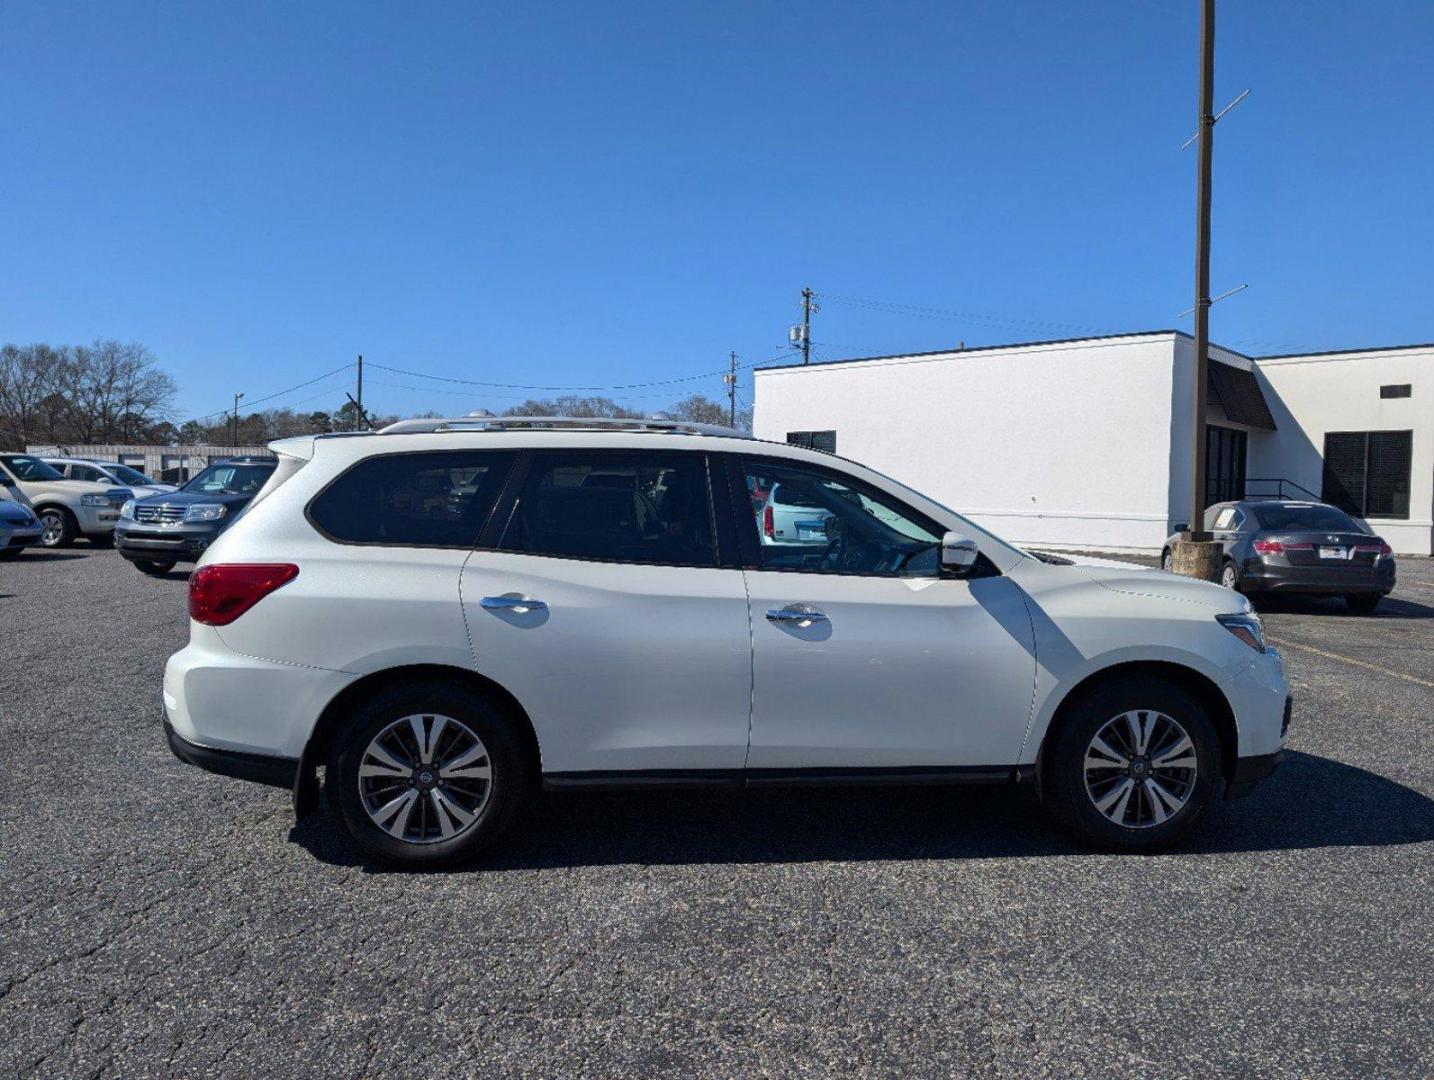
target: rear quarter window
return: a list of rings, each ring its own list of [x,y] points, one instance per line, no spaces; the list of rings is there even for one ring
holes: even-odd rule
[[[337,542],[353,544],[473,548],[517,455],[511,451],[439,451],[374,456],[354,465],[315,497],[307,511],[311,522],[322,534]]]

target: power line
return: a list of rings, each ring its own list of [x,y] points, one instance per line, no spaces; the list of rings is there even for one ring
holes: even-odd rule
[[[578,392],[617,391],[675,384],[719,377],[727,373],[725,369],[693,375],[661,380],[607,386],[591,385],[580,385],[576,386],[515,384],[466,379],[395,368],[370,361],[366,365],[372,369],[379,369],[402,375],[458,384],[501,389],[554,392]]]
[[[248,404],[251,408],[255,405],[278,398],[346,371],[353,367],[353,363],[349,362],[333,370],[280,391],[251,400]],[[231,412],[231,407],[227,406],[221,409],[205,414],[190,418],[194,422],[203,421],[216,416],[227,415]]]

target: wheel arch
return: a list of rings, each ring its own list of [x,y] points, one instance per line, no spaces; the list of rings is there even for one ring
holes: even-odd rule
[[[343,688],[323,709],[306,745],[302,759],[309,768],[325,762],[335,737],[359,702],[375,693],[407,683],[441,681],[460,686],[490,699],[514,722],[535,776],[541,776],[541,749],[530,715],[515,696],[499,683],[473,670],[443,664],[408,664],[384,669],[370,673]]]
[[[1139,676],[1153,677],[1177,687],[1192,697],[1204,709],[1216,730],[1220,745],[1222,775],[1228,782],[1234,775],[1239,746],[1238,729],[1233,708],[1223,690],[1208,676],[1190,667],[1170,661],[1148,660],[1133,660],[1116,664],[1091,672],[1065,694],[1054,711],[1042,739],[1037,756],[1037,772],[1039,776],[1046,751],[1076,708],[1092,694],[1103,687]]]

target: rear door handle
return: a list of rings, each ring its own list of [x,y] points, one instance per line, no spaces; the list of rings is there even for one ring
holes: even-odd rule
[[[548,606],[544,601],[519,595],[488,596],[481,598],[480,605],[484,610],[511,611],[517,614],[526,614],[533,611],[546,611]]]
[[[817,608],[808,604],[789,604],[783,607],[767,609],[766,616],[769,621],[784,623],[794,623],[803,626],[829,622],[828,616]]]

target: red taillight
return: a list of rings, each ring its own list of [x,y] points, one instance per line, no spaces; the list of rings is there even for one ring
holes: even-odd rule
[[[298,576],[299,568],[292,564],[213,564],[201,568],[192,575],[189,584],[189,612],[192,619],[206,625],[221,626],[230,624],[264,597]]]
[[[1255,551],[1261,555],[1279,555],[1294,551],[1312,551],[1314,546],[1310,543],[1294,543],[1277,540],[1255,539],[1252,545]]]
[[[775,538],[774,517],[772,506],[769,504],[763,509],[763,531],[766,537],[770,539]]]
[[[1359,553],[1374,553],[1376,558],[1389,557],[1393,555],[1392,549],[1386,542],[1380,541],[1376,543],[1364,544],[1359,544],[1355,546],[1354,550]]]

